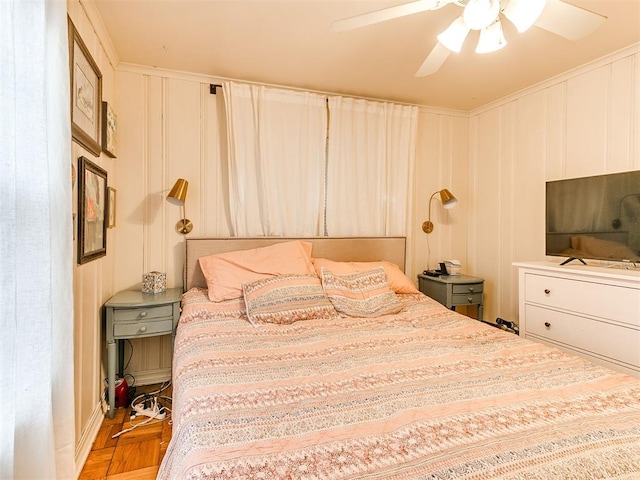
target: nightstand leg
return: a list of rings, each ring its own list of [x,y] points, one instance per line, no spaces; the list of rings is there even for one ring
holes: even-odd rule
[[[483,304],[481,303],[482,304],[478,304],[478,320],[481,321],[483,320]]]
[[[108,393],[109,415],[110,419],[114,418],[115,412],[115,386],[116,352],[116,341],[107,344],[108,362]]]
[[[124,378],[124,340],[117,340],[117,346],[118,354],[117,358],[118,358],[117,368],[118,378]]]

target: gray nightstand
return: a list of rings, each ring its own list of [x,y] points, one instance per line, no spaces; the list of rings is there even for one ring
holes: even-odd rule
[[[454,311],[456,306],[469,305],[477,305],[477,320],[483,320],[483,288],[484,280],[480,278],[464,275],[447,275],[435,277],[419,274],[418,277],[420,291]]]
[[[105,303],[106,319],[106,339],[108,358],[108,383],[109,417],[114,418],[115,408],[116,357],[118,361],[118,372],[121,379],[123,375],[123,339],[139,338],[163,335],[175,335],[180,313],[180,305],[182,294],[182,288],[173,288],[161,293],[147,294],[140,291],[128,290],[118,292]]]

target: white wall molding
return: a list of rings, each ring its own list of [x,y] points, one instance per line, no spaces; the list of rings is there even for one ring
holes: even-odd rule
[[[85,428],[83,429],[81,438],[76,442],[75,455],[76,478],[78,478],[82,470],[94,443],[103,422],[105,413],[102,407],[102,403],[98,403],[95,407]]]
[[[219,84],[225,81],[239,82],[247,84],[298,91],[314,93],[322,95],[342,95],[334,92],[310,90],[283,85],[270,84],[250,81],[245,80],[211,76],[202,74],[179,71],[128,63],[119,63],[117,70],[119,71],[166,78],[200,83]],[[361,97],[350,95],[343,95],[348,97],[380,102],[386,102],[404,105],[418,106],[421,112],[442,115],[468,118],[469,111],[432,107],[426,105],[410,104],[383,99],[366,97]]]
[[[143,385],[147,385],[160,384],[171,380],[172,376],[171,368],[159,368],[157,369],[152,369],[142,370],[138,372],[133,372],[129,373],[135,378],[135,384],[139,386]]]
[[[499,107],[507,103],[512,102],[536,92],[565,81],[600,67],[610,64],[623,58],[635,55],[640,53],[640,42],[613,53],[582,65],[576,68],[545,80],[539,83],[521,90],[510,95],[501,98],[493,102],[484,105],[468,112],[469,116],[475,116]]]
[[[78,0],[84,11],[111,65],[115,69],[119,63],[119,57],[107,31],[100,14],[96,7],[95,2],[86,0]]]

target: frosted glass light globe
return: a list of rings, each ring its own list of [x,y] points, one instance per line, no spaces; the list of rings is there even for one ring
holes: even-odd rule
[[[492,24],[498,17],[500,10],[500,0],[470,0],[464,9],[463,14],[463,20],[467,27],[473,30],[481,30]]]

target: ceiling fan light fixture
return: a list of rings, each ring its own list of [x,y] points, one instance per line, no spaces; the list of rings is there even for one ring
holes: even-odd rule
[[[491,25],[481,30],[479,40],[475,52],[479,54],[492,53],[505,47],[507,43],[503,33],[501,22],[498,20]]]
[[[459,17],[443,32],[437,36],[438,41],[449,50],[453,52],[459,53],[466,38],[470,30],[468,26],[465,23],[462,17]]]
[[[519,33],[522,33],[529,29],[538,19],[542,13],[546,5],[546,0],[508,0],[505,7],[502,12],[507,19],[514,25]]]
[[[464,9],[462,17],[467,27],[474,30],[481,30],[491,25],[498,17],[501,7],[500,0],[469,0]]]

